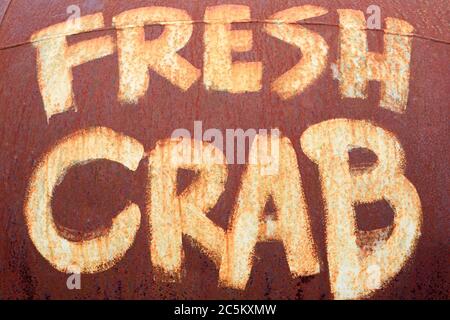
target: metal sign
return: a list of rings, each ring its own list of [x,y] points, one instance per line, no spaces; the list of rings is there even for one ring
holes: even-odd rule
[[[53,2],[16,0],[0,4],[0,143],[0,248],[1,258],[0,297],[6,299],[232,299],[365,299],[369,298],[448,299],[448,109],[450,75],[448,71],[450,18],[445,0],[432,4],[355,1],[328,2],[228,1],[61,1]]]

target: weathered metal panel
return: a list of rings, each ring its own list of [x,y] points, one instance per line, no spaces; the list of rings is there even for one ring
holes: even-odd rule
[[[420,214],[411,220],[411,231],[398,236],[413,245],[407,253],[392,250],[380,277],[402,263],[392,276],[362,298],[383,299],[449,299],[449,172],[450,16],[448,1],[377,1],[381,16],[381,28],[386,28],[389,16],[409,23],[413,31],[404,24],[387,32],[364,27],[356,37],[353,33],[358,14],[349,12],[349,46],[345,48],[341,9],[354,9],[366,14],[373,1],[243,1],[231,2],[249,7],[251,18],[239,18],[232,28],[252,31],[252,44],[242,32],[232,40],[241,43],[233,48],[233,61],[262,63],[250,66],[250,76],[227,82],[226,68],[215,60],[226,60],[223,24],[240,9],[235,6],[222,16],[209,7],[231,3],[224,1],[191,1],[13,0],[0,3],[0,299],[317,299],[346,298],[346,289],[333,288],[339,281],[332,268],[347,272],[336,257],[340,248],[353,257],[347,243],[332,226],[347,227],[346,222],[330,218],[340,203],[326,203],[326,199],[346,187],[339,175],[327,194],[320,184],[328,178],[312,160],[316,146],[344,133],[328,125],[322,136],[308,140],[304,134],[326,120],[341,119],[355,131],[368,135],[365,142],[395,161],[401,158],[399,148],[386,142],[393,136],[404,151],[404,172],[394,173],[408,180],[419,197],[410,199],[409,184],[401,182],[396,190],[381,191],[395,200],[356,205],[356,226],[359,231],[384,229],[384,236],[376,235],[377,244],[366,250],[381,250],[399,226],[394,223],[399,214],[388,205],[399,202],[407,208],[405,215],[418,206]],[[280,158],[285,175],[271,180],[247,179],[247,165],[229,164],[227,173],[211,170],[197,188],[208,186],[208,192],[193,195],[205,208],[216,229],[196,216],[155,230],[159,214],[170,219],[180,205],[187,212],[191,198],[149,213],[167,193],[150,190],[151,180],[156,182],[167,160],[158,157],[159,141],[170,138],[174,130],[185,128],[194,133],[195,121],[201,121],[204,129],[279,129],[295,152]],[[231,217],[243,202],[243,213],[252,212],[258,204],[258,193],[245,199],[246,182],[262,183],[260,193],[275,185],[282,200],[292,193],[305,196],[296,202],[269,201],[264,212],[273,218],[284,204],[287,212],[304,210],[312,234],[289,240],[304,247],[305,255],[290,261],[281,241],[261,241],[254,249],[249,280],[234,287],[226,284],[232,281],[233,254],[216,254],[232,228]],[[177,282],[164,281],[155,263],[167,264],[176,252],[159,260],[151,254],[176,241],[172,234],[187,224],[195,234],[207,233],[201,246],[184,235],[182,271],[173,268]],[[175,29],[166,53],[164,44],[142,49],[138,56],[128,56],[140,24],[133,16],[121,15],[126,11],[149,6],[172,7],[186,12],[161,10],[146,21],[145,36],[148,41],[160,37],[163,30]],[[92,248],[78,251],[86,262],[80,290],[68,290],[67,250],[92,240]],[[107,234],[120,212],[130,203],[137,205],[124,223],[137,231],[94,242]],[[45,195],[53,178],[56,186],[49,195],[56,235],[67,240],[64,244],[50,241],[51,222],[42,219]],[[90,153],[124,163],[85,160],[60,176],[67,156],[79,157]],[[63,23],[76,23],[77,8],[81,16],[98,15],[81,26],[85,32],[69,36]],[[68,48],[90,40],[89,45],[65,52],[60,60],[44,59],[61,49],[57,39],[66,39]],[[367,34],[368,52],[379,52],[362,65],[356,45]],[[373,154],[366,151],[349,157],[364,169],[374,162]],[[290,224],[274,227],[269,220],[263,232],[281,237],[289,233]],[[311,52],[302,69],[277,83],[277,79],[305,57]],[[365,97],[353,98],[363,76],[370,77]],[[394,49],[393,64],[378,64],[386,47]],[[148,84],[142,78],[142,60],[152,66]],[[187,174],[177,177],[179,190],[193,183]],[[365,245],[371,242],[369,233],[358,232],[357,241]],[[72,79],[65,77],[63,63],[73,62]],[[276,16],[277,12],[305,4],[315,5]],[[350,292],[358,292],[359,279],[346,282]],[[152,239],[168,235],[162,248],[151,244]],[[388,175],[374,182],[388,185],[395,179]],[[48,35],[37,32],[63,22]],[[296,263],[308,269],[297,273],[291,271]],[[121,255],[110,254],[121,246],[129,248]],[[114,259],[101,266],[95,263],[113,255]],[[386,34],[392,34],[392,47],[387,46]],[[317,36],[308,33],[294,28],[302,26]],[[224,181],[224,193],[215,187]],[[177,59],[168,51],[176,47]],[[169,174],[161,179],[163,184],[170,180]],[[316,257],[306,248],[312,244]],[[104,138],[89,138],[92,132]],[[221,260],[230,259],[221,270]],[[204,68],[207,60],[214,67]],[[370,123],[380,129],[368,129]],[[291,218],[293,226],[301,222]],[[295,177],[297,165],[301,176]],[[378,135],[381,129],[390,134]]]

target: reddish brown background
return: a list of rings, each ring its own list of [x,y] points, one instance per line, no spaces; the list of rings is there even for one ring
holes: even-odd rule
[[[268,1],[190,1],[12,0],[0,0],[0,299],[64,299],[159,299],[186,298],[329,299],[330,295],[324,236],[324,213],[317,169],[300,150],[299,138],[307,127],[328,119],[340,117],[367,119],[397,135],[407,154],[407,176],[417,188],[423,205],[423,228],[417,249],[407,265],[390,284],[375,294],[372,298],[405,299],[449,299],[449,165],[450,38],[450,12],[448,0],[420,1],[381,0],[377,1]],[[124,258],[110,270],[99,274],[82,276],[82,291],[69,291],[66,287],[67,276],[53,269],[36,250],[28,237],[22,208],[27,184],[33,168],[43,153],[59,139],[81,128],[102,125],[136,138],[149,150],[154,147],[157,140],[169,137],[174,129],[185,128],[192,130],[194,120],[202,120],[205,128],[280,128],[283,134],[291,139],[296,149],[313,227],[314,236],[321,258],[321,274],[312,277],[291,279],[281,243],[259,244],[256,251],[257,256],[247,290],[239,291],[218,288],[217,271],[214,265],[186,240],[186,270],[183,282],[179,284],[162,284],[153,282],[145,215],[135,242]],[[80,6],[82,15],[103,11],[106,26],[110,28],[112,17],[125,10],[148,5],[171,6],[187,10],[194,20],[202,20],[206,6],[224,3],[246,4],[252,7],[252,18],[258,20],[295,5],[314,4],[329,8],[329,15],[310,20],[319,24],[309,26],[324,37],[330,46],[329,63],[336,62],[338,49],[337,8],[350,8],[365,11],[370,4],[379,4],[383,18],[390,16],[406,20],[416,28],[412,51],[410,96],[406,114],[401,115],[379,108],[379,83],[371,82],[368,100],[341,99],[329,68],[307,91],[292,100],[283,101],[270,92],[270,82],[296,63],[302,55],[298,50],[263,33],[261,23],[235,27],[254,30],[254,50],[234,56],[240,60],[261,60],[264,64],[264,88],[258,93],[233,95],[205,90],[200,80],[187,93],[183,93],[152,71],[149,92],[136,106],[120,105],[117,100],[118,78],[117,54],[74,68],[74,90],[79,110],[55,116],[47,123],[36,78],[36,51],[28,42],[32,32],[67,19],[66,8],[73,3]],[[144,195],[146,168],[144,159],[137,172],[130,172],[123,167],[105,161],[72,170],[55,192],[53,204],[55,218],[59,224],[81,231],[94,230],[108,225],[112,217],[122,209],[127,199],[137,202],[143,212],[145,207]],[[226,228],[244,166],[229,165],[230,174],[225,193],[208,216],[222,227]],[[392,212],[383,202],[358,208],[358,224],[363,230],[387,226],[392,220]],[[203,24],[196,24],[190,41],[180,53],[199,69],[203,63]],[[373,51],[383,51],[382,31],[369,31],[369,48]],[[70,37],[70,42],[107,34],[115,36],[114,29]],[[161,27],[147,27],[148,39],[155,38],[161,31]]]

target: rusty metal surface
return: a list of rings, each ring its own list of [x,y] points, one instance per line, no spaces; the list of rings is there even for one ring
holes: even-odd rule
[[[136,103],[118,101],[120,89],[117,51],[113,49],[119,39],[112,18],[127,10],[151,5],[178,8],[186,11],[193,20],[193,32],[189,41],[178,53],[201,71],[204,63],[205,8],[230,1],[176,1],[28,0],[2,1],[0,7],[0,299],[332,299],[327,253],[325,207],[317,166],[308,158],[299,141],[308,128],[326,120],[341,118],[365,120],[393,133],[403,147],[406,160],[405,175],[418,191],[422,212],[421,235],[413,252],[403,268],[389,282],[371,295],[370,299],[449,299],[449,175],[450,27],[449,1],[378,1],[383,17],[393,17],[404,20],[413,26],[411,58],[408,101],[404,112],[400,113],[380,107],[382,89],[378,81],[370,81],[367,99],[342,98],[332,65],[338,61],[340,31],[337,9],[365,10],[373,1],[232,1],[251,7],[251,22],[239,23],[236,28],[253,30],[253,48],[247,52],[233,53],[233,58],[242,61],[261,61],[263,66],[262,89],[249,93],[229,93],[205,89],[201,73],[184,92],[155,71],[150,71],[150,84],[143,97]],[[187,238],[183,237],[184,263],[181,282],[171,283],[159,281],[150,257],[149,217],[143,213],[134,241],[124,256],[108,270],[90,274],[82,274],[82,290],[67,290],[67,274],[59,271],[40,254],[29,235],[24,211],[30,181],[39,162],[47,152],[64,138],[82,129],[103,126],[141,142],[147,156],[156,147],[158,141],[169,138],[174,130],[182,127],[193,131],[194,121],[202,121],[204,128],[216,128],[223,131],[230,128],[278,128],[291,142],[295,150],[313,238],[320,263],[320,272],[310,276],[293,277],[281,242],[274,241],[257,244],[250,278],[244,290],[224,288],[219,284],[219,271],[214,261]],[[71,169],[56,188],[51,203],[55,223],[79,242],[80,235],[89,233],[94,237],[110,227],[114,219],[131,200],[145,213],[148,206],[147,195],[148,158],[143,157],[134,170],[104,160]],[[80,7],[82,16],[103,12],[105,28],[69,37],[69,44],[110,35],[112,54],[73,68],[73,90],[76,107],[48,118],[44,105],[45,97],[38,83],[37,48],[31,40],[36,31],[67,20],[67,7],[74,4]],[[298,62],[302,55],[297,48],[268,35],[263,29],[263,22],[277,12],[306,3],[326,8],[327,14],[308,20],[307,28],[323,37],[329,47],[327,63],[317,79],[299,95],[287,100],[273,92],[270,83]],[[229,164],[225,190],[208,214],[208,218],[226,231],[237,199],[246,166]],[[366,231],[389,226],[394,218],[391,208],[385,201],[357,207],[358,227]],[[369,51],[383,51],[383,31],[367,30]],[[158,38],[163,28],[155,24],[145,28],[146,39]],[[180,177],[181,185],[189,185],[189,177]],[[363,155],[364,161],[370,161],[370,155]]]

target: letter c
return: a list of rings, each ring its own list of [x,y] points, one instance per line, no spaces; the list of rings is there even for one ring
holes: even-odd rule
[[[82,165],[100,159],[105,159],[123,164],[130,170],[136,170],[144,153],[143,146],[133,138],[117,133],[103,126],[79,131],[63,139],[45,155],[33,172],[27,192],[24,210],[29,235],[36,248],[44,258],[50,262],[57,270],[67,273],[74,273],[76,267],[80,273],[93,273],[103,271],[110,268],[122,258],[133,243],[140,224],[141,215],[139,207],[133,203],[129,203],[121,213],[113,219],[112,225],[106,233],[94,239],[78,242],[69,241],[59,234],[52,214],[51,201],[54,189],[60,182],[69,169],[77,165]]]

